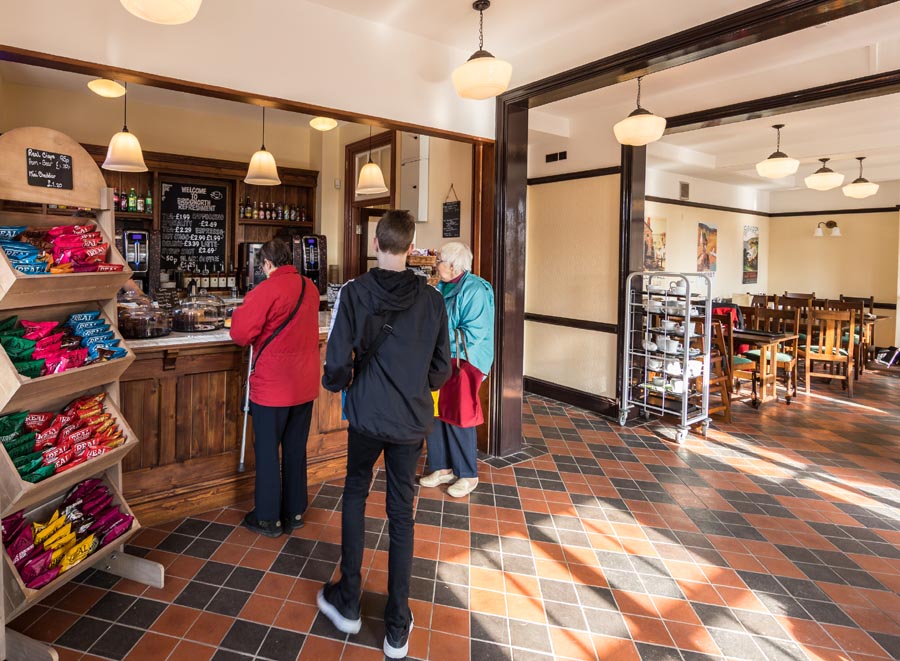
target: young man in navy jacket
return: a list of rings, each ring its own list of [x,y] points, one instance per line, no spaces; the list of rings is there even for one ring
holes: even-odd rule
[[[360,631],[361,563],[364,549],[365,507],[375,463],[383,452],[387,482],[386,509],[389,520],[389,596],[384,615],[386,631],[383,650],[390,659],[407,656],[409,635],[413,625],[408,599],[414,539],[413,503],[416,471],[425,438],[434,425],[432,391],[438,390],[451,374],[446,310],[441,295],[420,277],[406,269],[406,259],[412,247],[415,226],[413,218],[405,211],[388,211],[378,223],[374,243],[378,266],[342,288],[335,306],[322,383],[332,393],[347,389],[345,412],[349,422],[347,472],[343,496],[341,581],[325,585],[318,595],[318,607],[338,629],[348,634]]]

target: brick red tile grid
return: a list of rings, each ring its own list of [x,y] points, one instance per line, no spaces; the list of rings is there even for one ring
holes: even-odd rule
[[[681,447],[668,440],[669,431],[656,423],[624,429],[588,413],[534,396],[527,397],[523,424],[527,442],[546,454],[501,470],[480,463],[481,485],[469,498],[457,502],[440,489],[421,489],[418,495],[410,657],[418,659],[845,659],[874,660],[900,657],[900,437],[897,433],[900,380],[869,373],[851,403],[837,390],[832,400],[800,397],[789,408],[782,403],[757,411],[737,404],[733,424],[714,424],[707,439],[692,436]],[[381,659],[381,613],[387,581],[387,540],[383,481],[376,478],[368,507],[362,634],[349,638],[336,632],[316,611],[315,594],[322,581],[336,574],[340,537],[339,484],[317,486],[305,528],[275,540],[258,537],[239,527],[244,509],[228,508],[142,530],[130,550],[166,565],[166,588],[154,589],[100,572],[85,574],[18,618],[12,628],[55,645],[62,659]]]

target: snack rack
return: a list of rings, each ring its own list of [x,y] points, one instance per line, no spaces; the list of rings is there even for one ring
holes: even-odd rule
[[[622,403],[619,415],[619,423],[624,426],[632,409],[638,409],[645,418],[655,415],[676,418],[676,437],[679,443],[685,440],[691,427],[701,425],[705,437],[709,424],[709,379],[712,311],[711,284],[709,276],[700,273],[638,272],[630,275],[626,283],[625,339],[623,361]]]
[[[0,352],[0,415],[23,410],[57,410],[78,396],[106,391],[106,407],[125,434],[125,443],[114,450],[34,484],[22,480],[4,450],[0,449],[0,515],[6,516],[20,510],[38,517],[48,515],[70,487],[90,477],[101,477],[113,494],[113,501],[123,512],[132,513],[122,497],[122,458],[139,443],[119,411],[119,378],[135,358],[128,348],[125,357],[33,379],[19,375],[5,353]],[[105,240],[114,235],[112,200],[113,196],[93,158],[74,140],[58,131],[34,126],[10,130],[0,137],[0,202],[53,205],[67,209],[88,208],[96,213],[95,223]],[[17,316],[38,320],[61,319],[78,310],[98,309],[117,336],[115,295],[132,274],[113,241],[109,241],[109,262],[125,265],[122,272],[25,275],[15,270],[4,253],[0,252],[0,317]],[[116,575],[161,588],[165,579],[163,565],[124,553],[124,545],[141,527],[136,518],[130,530],[39,589],[26,588],[4,549],[0,567],[4,595],[0,611],[0,658],[17,661],[59,658],[54,649],[6,627],[11,620],[90,568],[101,568]],[[50,152],[70,157],[73,185],[68,189],[29,185],[26,150]],[[31,213],[0,208],[0,225],[26,225],[37,228],[77,222],[58,213]]]

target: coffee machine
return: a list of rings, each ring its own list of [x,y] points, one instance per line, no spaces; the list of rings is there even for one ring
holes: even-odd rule
[[[149,291],[149,235],[147,231],[131,230],[126,230],[122,232],[123,254],[128,265],[133,273],[132,278],[144,293]]]
[[[311,279],[316,286],[320,295],[326,294],[327,286],[327,250],[326,237],[322,235],[303,235],[292,237],[293,262],[299,273]]]
[[[262,282],[266,280],[266,276],[263,270],[263,261],[260,255],[260,251],[264,243],[244,242],[239,244],[239,283],[242,293],[246,293]]]

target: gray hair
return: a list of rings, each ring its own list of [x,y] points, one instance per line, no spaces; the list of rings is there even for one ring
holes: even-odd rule
[[[460,271],[471,271],[473,259],[473,254],[467,245],[461,242],[450,242],[443,245],[440,250],[441,261],[447,263],[450,267]]]

